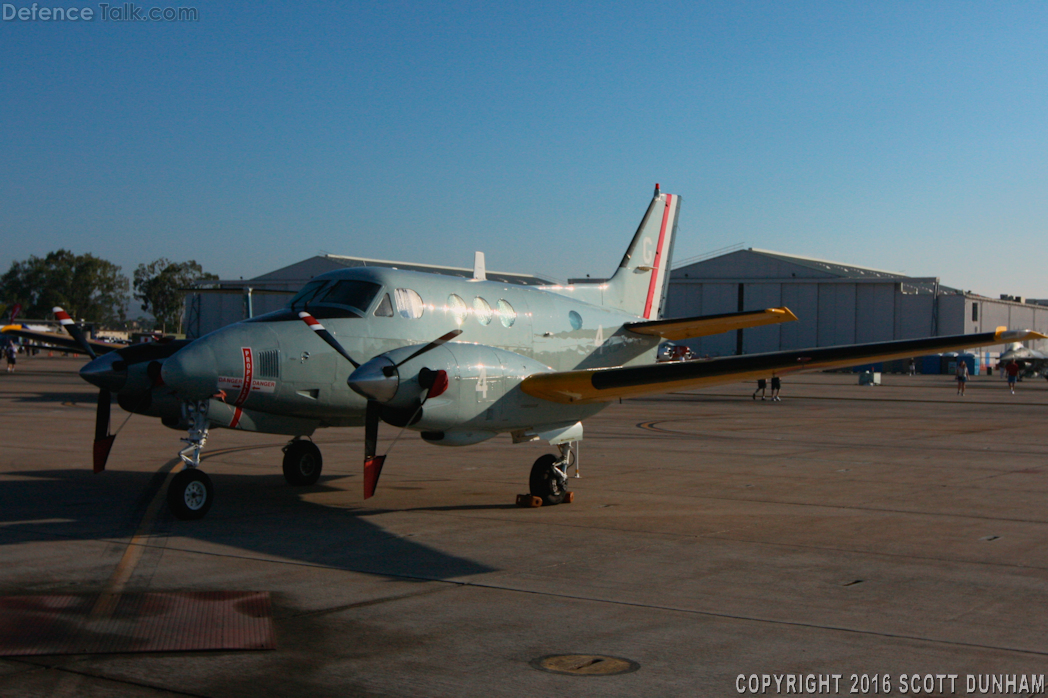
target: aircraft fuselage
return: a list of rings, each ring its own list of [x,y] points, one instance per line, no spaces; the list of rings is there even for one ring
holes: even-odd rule
[[[383,268],[354,268],[326,273],[310,281],[285,309],[228,326],[195,341],[164,363],[164,378],[184,399],[211,399],[207,415],[215,425],[300,436],[324,426],[361,426],[367,401],[346,385],[355,367],[312,333],[297,315],[303,309],[315,316],[358,363],[392,352],[406,357],[411,350],[457,328],[463,332],[454,340],[401,367],[402,380],[409,381],[422,367],[448,371],[449,391],[427,403],[416,429],[426,432],[452,430],[484,436],[548,424],[575,422],[599,411],[604,405],[554,405],[523,394],[516,386],[529,375],[539,372],[653,363],[659,339],[622,330],[623,323],[639,320],[637,316],[532,287]],[[210,397],[223,390],[223,398]]]

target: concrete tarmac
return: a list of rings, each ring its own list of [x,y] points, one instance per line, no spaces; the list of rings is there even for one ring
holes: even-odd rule
[[[552,450],[540,444],[511,445],[508,437],[464,449],[434,448],[407,431],[389,455],[376,498],[362,501],[362,429],[326,430],[314,436],[325,458],[323,478],[315,487],[291,488],[280,473],[282,437],[214,430],[202,466],[214,481],[217,499],[204,521],[177,521],[163,507],[149,515],[166,475],[175,467],[180,434],[146,417],[133,416],[120,433],[104,475],[90,472],[95,391],[77,377],[80,358],[21,358],[15,374],[0,373],[0,595],[152,591],[265,591],[271,593],[277,649],[269,651],[198,651],[0,658],[0,697],[35,696],[737,696],[768,675],[766,694],[786,694],[787,678],[826,680],[824,695],[874,694],[873,677],[889,676],[890,694],[925,695],[968,695],[969,676],[1016,680],[1012,695],[1048,672],[1048,444],[1044,437],[1048,383],[1026,379],[1013,397],[1000,377],[975,377],[962,399],[949,376],[885,376],[881,387],[860,386],[854,374],[812,374],[785,378],[782,402],[751,400],[752,383],[614,404],[587,423],[574,504],[530,509],[513,506],[535,458]],[[534,660],[558,654],[627,658],[637,670],[617,675],[567,675],[538,670]],[[397,431],[383,425],[380,453]],[[127,415],[114,406],[114,427]]]

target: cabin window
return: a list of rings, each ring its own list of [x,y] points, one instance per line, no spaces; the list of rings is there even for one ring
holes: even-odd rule
[[[410,319],[417,319],[422,317],[424,310],[424,305],[422,300],[418,293],[410,289],[399,288],[395,290],[395,298],[397,307],[401,316]]]
[[[392,317],[394,313],[391,301],[388,293],[386,293],[375,310],[374,315],[380,317]]]
[[[573,310],[569,312],[568,317],[569,317],[569,321],[573,330],[581,330],[583,322],[581,315],[577,312]]]
[[[448,306],[457,324],[462,325],[469,313],[469,310],[466,304],[462,298],[455,294],[450,294],[448,298]]]
[[[487,325],[491,323],[493,312],[491,306],[486,300],[480,297],[474,297],[473,306],[478,322],[483,325]]]
[[[507,328],[512,327],[516,318],[516,312],[510,303],[504,299],[500,299],[497,304],[497,308],[500,320],[503,326]]]

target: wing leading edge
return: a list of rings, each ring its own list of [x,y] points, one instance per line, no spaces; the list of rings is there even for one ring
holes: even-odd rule
[[[742,329],[794,321],[798,319],[788,308],[783,307],[761,310],[673,319],[628,323],[623,328],[635,333],[662,337],[668,340],[678,340],[712,335]]]
[[[994,332],[797,350],[718,358],[712,360],[534,374],[523,381],[519,387],[526,394],[554,402],[576,404],[603,402],[625,397],[634,397],[716,385],[803,371],[843,367],[870,362],[912,357],[953,350],[1033,339],[1044,339],[1048,336],[1029,330],[1009,331],[1003,327]]]
[[[86,354],[77,341],[68,335],[22,329],[22,325],[8,325],[0,329],[3,334],[22,338],[61,348],[64,351],[80,354]],[[89,339],[88,342],[98,356],[123,347],[125,345],[113,344]]]

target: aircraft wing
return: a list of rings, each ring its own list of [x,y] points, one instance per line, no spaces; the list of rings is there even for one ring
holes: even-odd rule
[[[30,330],[24,329],[22,325],[15,324],[0,328],[0,332],[4,334],[18,337],[40,343],[59,347],[64,351],[80,354],[86,354],[80,345],[69,335]],[[93,340],[87,340],[98,356],[120,348],[126,345],[114,344]]]
[[[711,386],[803,371],[845,367],[865,363],[918,356],[954,350],[1048,337],[1040,333],[1027,330],[1009,331],[1003,327],[994,332],[786,351],[718,358],[705,361],[675,362],[637,366],[593,369],[533,374],[520,383],[520,389],[528,395],[559,403],[583,404]]]
[[[770,309],[673,319],[628,323],[623,328],[638,334],[660,336],[667,340],[678,340],[713,335],[741,329],[793,321],[798,319],[787,307]]]

